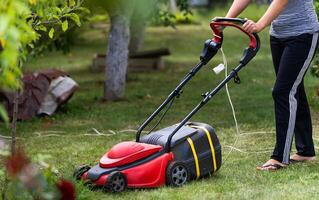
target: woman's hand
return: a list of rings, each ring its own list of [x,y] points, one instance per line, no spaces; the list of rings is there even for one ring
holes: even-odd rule
[[[258,21],[257,23],[251,20],[247,20],[245,24],[243,26],[244,30],[247,31],[247,32],[253,34],[251,33],[256,33],[260,32],[263,28],[258,24]]]

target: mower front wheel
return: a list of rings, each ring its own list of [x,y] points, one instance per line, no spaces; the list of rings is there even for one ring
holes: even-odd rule
[[[114,171],[108,175],[107,180],[105,184],[105,188],[109,191],[114,193],[118,193],[124,191],[127,187],[127,182],[126,178],[124,174],[118,171]]]
[[[91,169],[92,168],[88,165],[82,165],[78,167],[77,167],[74,172],[73,175],[73,176],[76,180],[80,180],[83,174]]]
[[[166,179],[167,185],[173,186],[175,187],[179,187],[183,185],[188,182],[190,178],[190,174],[188,169],[186,165],[182,162],[178,161],[173,161],[168,165],[166,173]]]

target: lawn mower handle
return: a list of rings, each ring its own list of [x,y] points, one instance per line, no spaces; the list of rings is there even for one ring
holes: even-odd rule
[[[213,32],[214,38],[206,41],[204,49],[200,57],[201,61],[205,64],[207,64],[217,52],[219,48],[222,46],[223,40],[223,28],[228,27],[228,26],[233,27],[239,30],[248,36],[250,40],[249,47],[245,49],[241,62],[246,64],[256,55],[260,48],[260,41],[259,37],[257,33],[249,33],[242,28],[242,24],[243,26],[247,20],[238,18],[233,18],[217,17],[215,18],[214,18],[210,24],[210,26]]]
[[[240,26],[237,24],[243,24],[247,21],[242,19],[236,18],[216,18],[212,20],[210,25],[212,29],[214,34],[214,38],[206,41],[202,52],[200,58],[201,61],[191,70],[188,73],[175,89],[174,89],[159,107],[154,111],[150,117],[146,119],[142,125],[139,128],[136,134],[136,142],[140,142],[140,136],[142,132],[145,128],[163,109],[165,107],[176,97],[182,94],[182,89],[195,74],[214,57],[218,51],[221,47],[223,40],[223,35],[222,30],[220,30],[218,26],[229,26],[234,27],[240,30],[250,37],[250,42],[249,47],[246,48],[238,66],[215,88],[211,92],[207,92],[203,99],[182,121],[177,127],[170,135],[167,142],[164,151],[169,152],[170,150],[172,137],[176,134],[179,129],[187,123],[189,119],[217,93],[228,81],[237,76],[237,74],[241,68],[248,64],[257,53],[260,47],[260,41],[257,33],[251,34],[247,32]]]
[[[248,36],[250,39],[250,44],[249,46],[255,49],[259,49],[260,46],[259,37],[257,34],[258,33],[249,33],[243,29],[241,25],[244,25],[247,21],[248,20],[238,18],[234,18],[216,17],[218,18],[214,18],[210,24],[211,29],[213,30],[215,37],[212,39],[217,41],[216,42],[220,41],[223,37],[221,27],[225,27],[229,26],[234,27],[238,29]]]

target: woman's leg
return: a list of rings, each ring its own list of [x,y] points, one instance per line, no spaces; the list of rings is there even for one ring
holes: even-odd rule
[[[283,52],[285,48],[284,44],[282,43],[280,39],[270,36],[270,46],[272,55],[272,59],[275,71],[276,76],[277,76],[280,64],[281,59],[283,54]]]
[[[297,155],[302,156],[308,157],[312,157],[315,156],[315,152],[314,147],[312,136],[312,124],[311,115],[306,95],[303,82],[299,85],[298,92],[298,103],[296,120],[295,131],[295,143],[297,151]]]
[[[275,71],[276,76],[276,78],[279,71],[281,61],[285,48],[285,44],[279,39],[271,36],[270,39],[270,45],[272,56],[273,63]],[[259,170],[276,170],[284,166],[282,163],[274,159],[270,159],[263,165],[256,168]],[[276,117],[276,121],[278,121],[277,119]]]
[[[273,154],[271,158],[285,164],[289,164],[289,160],[292,140],[295,129],[298,103],[297,90],[303,80],[304,75],[308,68],[315,52],[318,39],[318,34],[316,33],[313,35],[309,34],[305,34],[298,36],[284,39],[280,39],[282,43],[284,43],[285,47],[281,57],[279,67],[277,73],[277,77],[273,91],[273,95],[275,106],[276,134],[276,145]],[[298,126],[301,127],[302,125],[298,122]]]

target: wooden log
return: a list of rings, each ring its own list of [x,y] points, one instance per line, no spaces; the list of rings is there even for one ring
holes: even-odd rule
[[[139,52],[135,54],[130,56],[129,61],[129,69],[128,67],[129,72],[146,71],[151,71],[164,69],[164,62],[161,56],[170,55],[170,53],[168,49],[158,49],[156,50],[155,50]],[[94,72],[101,72],[105,70],[106,60],[106,55],[104,54],[97,54],[93,57],[91,69]]]

